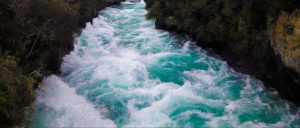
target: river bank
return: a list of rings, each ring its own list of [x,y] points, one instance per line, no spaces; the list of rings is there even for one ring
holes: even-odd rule
[[[81,33],[81,29],[91,20],[98,15],[98,11],[103,9],[106,7],[118,4],[123,0],[108,0],[104,1],[92,0],[10,0],[2,0],[0,3],[0,54],[0,81],[1,85],[0,92],[0,127],[8,127],[19,126],[24,127],[29,125],[31,119],[32,109],[32,103],[35,99],[35,91],[41,84],[43,78],[51,74],[59,74],[62,58],[71,51],[73,50],[73,46],[74,37]]]
[[[274,1],[270,2],[266,0],[264,1],[251,1],[239,2],[231,0],[223,0],[211,2],[203,0],[184,1],[178,2],[172,1],[146,0],[148,12],[148,18],[156,20],[156,27],[162,29],[190,35],[196,41],[199,46],[209,49],[221,56],[231,66],[238,71],[244,73],[254,76],[263,81],[265,86],[275,88],[281,96],[294,103],[299,105],[300,101],[300,96],[298,93],[300,90],[300,75],[299,68],[300,64],[299,53],[299,43],[298,38],[294,38],[293,36],[297,37],[297,32],[292,32],[297,30],[296,21],[281,17],[289,17],[292,19],[297,19],[298,15],[296,7],[299,7],[299,2],[291,0],[286,2]],[[293,40],[287,40],[285,36],[286,30],[290,30],[291,36]]]

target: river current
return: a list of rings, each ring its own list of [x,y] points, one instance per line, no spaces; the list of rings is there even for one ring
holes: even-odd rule
[[[187,39],[165,31],[155,29],[154,21],[146,20],[145,4],[124,2],[120,5],[109,7],[100,12],[98,17],[96,18],[83,29],[81,35],[75,39],[74,51],[64,57],[64,61],[61,67],[62,74],[59,76],[51,75],[43,81],[44,86],[37,92],[37,98],[35,102],[35,111],[31,126],[36,127],[300,127],[300,110],[279,97],[277,92],[265,89],[261,82],[249,76],[235,72],[227,63],[203,50]]]

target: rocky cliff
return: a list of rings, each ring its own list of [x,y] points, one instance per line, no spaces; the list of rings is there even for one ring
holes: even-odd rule
[[[212,49],[237,70],[241,72],[250,74],[263,81],[266,86],[276,88],[281,96],[297,104],[300,104],[300,75],[299,67],[300,63],[299,56],[299,36],[300,38],[299,27],[300,23],[299,18],[299,13],[300,1],[296,0],[248,0],[246,1],[234,0],[150,0],[146,0],[148,12],[148,19],[155,19],[157,27],[185,34],[189,34],[200,46]]]

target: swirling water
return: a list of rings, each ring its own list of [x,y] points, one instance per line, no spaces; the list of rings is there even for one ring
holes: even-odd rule
[[[86,26],[81,35],[76,39],[74,51],[65,57],[62,66],[62,76],[50,76],[44,80],[44,87],[39,90],[35,105],[35,110],[32,123],[32,127],[300,127],[300,110],[279,97],[276,91],[266,91],[260,81],[234,71],[224,61],[208,55],[206,51],[194,45],[194,43],[178,36],[164,31],[155,29],[154,22],[145,19],[146,12],[144,3],[130,3],[126,2],[121,5],[109,7],[100,12],[99,16]]]

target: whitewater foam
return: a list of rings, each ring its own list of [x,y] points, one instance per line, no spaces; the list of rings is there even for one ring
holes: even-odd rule
[[[39,115],[50,115],[46,118],[40,118],[36,117],[34,120],[38,121],[40,123],[45,123],[43,124],[37,124],[33,127],[41,127],[45,126],[50,127],[97,127],[115,127],[115,125],[112,121],[108,119],[104,119],[99,110],[95,109],[93,105],[88,102],[85,98],[76,94],[74,88],[71,88],[58,77],[56,76],[51,76],[46,79],[42,82],[46,86],[38,92],[38,96],[35,103],[37,107],[37,111],[39,112]],[[43,109],[39,108],[43,106]]]
[[[39,90],[36,102],[36,108],[32,125],[38,127],[108,127],[297,127],[300,123],[299,109],[281,99],[275,91],[270,92],[263,87],[262,83],[248,76],[236,72],[223,61],[217,58],[208,55],[206,51],[197,47],[195,43],[178,35],[155,29],[155,22],[145,19],[146,12],[144,2],[138,3],[123,2],[122,5],[109,7],[102,11],[97,18],[93,19],[92,23],[87,23],[86,27],[75,41],[74,50],[68,55],[64,57],[64,61],[61,67],[62,73],[61,77],[51,76],[44,80],[45,89]]]

